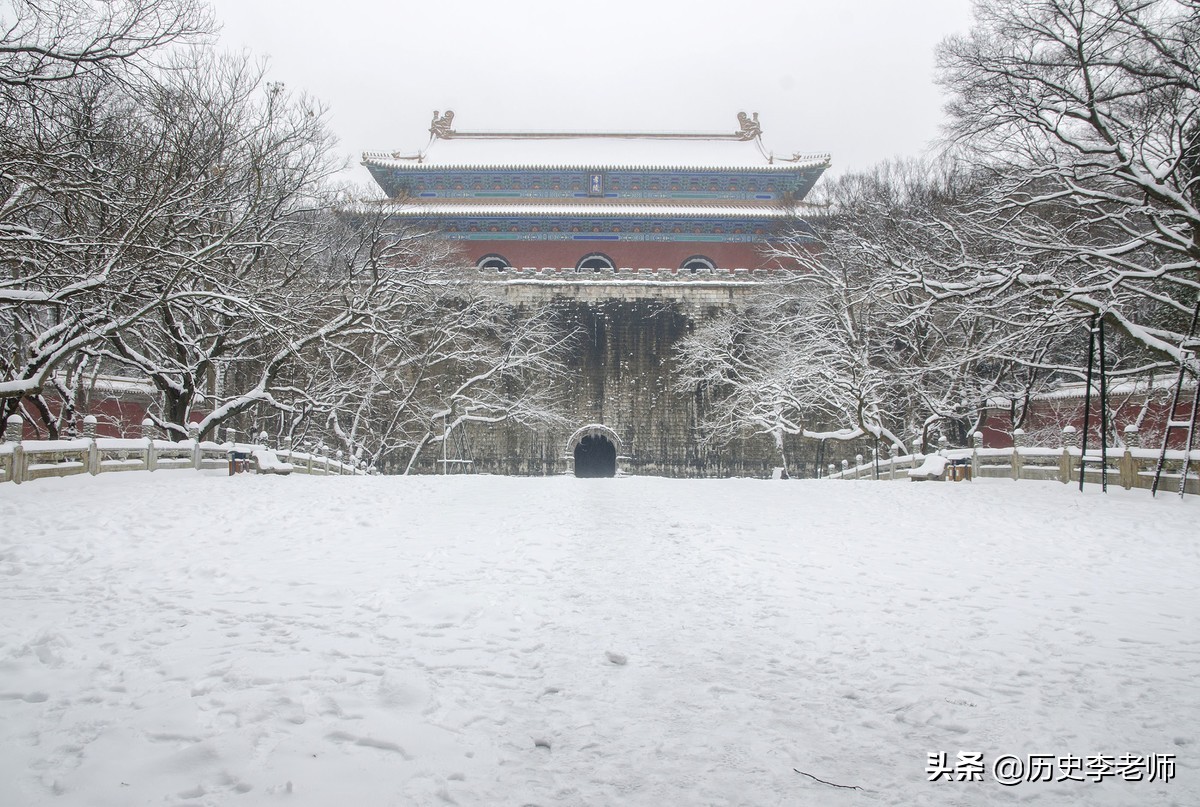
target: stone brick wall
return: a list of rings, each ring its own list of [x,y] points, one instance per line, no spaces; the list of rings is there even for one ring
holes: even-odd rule
[[[557,279],[560,275],[520,278],[490,276],[486,281],[501,284],[510,303],[523,311],[547,306],[560,329],[575,336],[567,363],[570,374],[566,409],[571,425],[561,430],[534,431],[519,425],[483,426],[472,424],[448,450],[451,456],[471,459],[471,465],[450,466],[451,470],[511,474],[565,474],[573,471],[573,459],[568,453],[568,441],[573,431],[588,424],[603,424],[618,435],[618,468],[625,473],[685,477],[740,476],[768,477],[780,461],[771,438],[749,434],[721,448],[701,448],[697,424],[705,403],[702,396],[679,381],[674,346],[701,322],[739,305],[763,275],[749,273],[738,280],[695,277],[656,281],[649,278]],[[787,440],[788,460],[804,474],[810,473],[816,449],[814,441]]]

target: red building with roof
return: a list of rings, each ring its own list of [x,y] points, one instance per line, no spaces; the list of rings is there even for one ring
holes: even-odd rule
[[[755,269],[774,265],[768,247],[779,237],[795,238],[805,230],[806,195],[829,164],[829,156],[775,155],[764,148],[757,116],[739,115],[740,129],[730,133],[459,132],[452,128],[453,112],[435,115],[428,144],[418,152],[366,153],[363,162],[393,203],[391,213],[396,219],[425,222],[461,245],[466,260],[478,266],[618,270],[652,269],[673,271]]]

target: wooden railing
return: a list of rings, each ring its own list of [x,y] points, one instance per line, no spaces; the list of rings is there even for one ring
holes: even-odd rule
[[[1071,444],[1073,431],[1066,433],[1067,439],[1058,447],[1023,446],[1018,434],[1018,445],[1010,448],[983,448],[978,437],[974,448],[943,448],[935,453],[947,460],[947,469],[939,478],[948,479],[966,475],[955,472],[955,461],[968,468],[972,478],[1007,478],[1015,480],[1042,480],[1078,483],[1081,466],[1085,468],[1084,482],[1099,484],[1102,480],[1103,469],[1107,469],[1108,483],[1126,488],[1151,488],[1160,450],[1133,446],[1110,447],[1102,454],[1099,448],[1089,447],[1085,459],[1079,447]],[[826,479],[845,479],[910,480],[909,470],[916,471],[926,460],[926,454],[910,454],[866,460],[859,454],[853,467],[845,460],[841,471],[830,465]],[[1168,450],[1159,488],[1160,493],[1177,493],[1185,454],[1184,450]],[[1200,495],[1200,478],[1193,469],[1186,482],[1185,493]],[[1135,436],[1126,430],[1126,438]]]
[[[232,469],[235,461],[253,465],[255,453],[269,451],[282,462],[290,466],[287,471],[305,474],[332,475],[350,475],[367,473],[353,465],[331,457],[290,450],[271,450],[262,444],[202,441],[195,438],[175,442],[147,436],[135,438],[106,438],[94,436],[94,420],[84,423],[85,437],[65,440],[20,440],[21,419],[15,415],[9,420],[0,449],[0,482],[20,483],[41,478],[126,471],[151,471],[173,469]],[[142,426],[147,431],[154,426],[148,423]]]

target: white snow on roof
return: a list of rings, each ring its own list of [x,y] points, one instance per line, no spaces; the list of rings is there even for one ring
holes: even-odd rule
[[[429,167],[531,167],[536,166],[614,168],[700,168],[781,170],[828,166],[829,155],[774,157],[765,152],[758,139],[742,140],[725,137],[648,137],[605,135],[557,136],[524,135],[519,137],[460,137],[434,139],[421,154],[409,155],[364,152],[364,164],[382,167],[408,168]]]
[[[388,205],[383,209],[390,215],[405,217],[444,216],[560,216],[568,217],[745,218],[800,219],[805,212],[817,216],[821,210],[815,206],[801,205],[790,208],[772,205],[720,205],[698,204],[622,204],[618,203],[516,204],[438,202]]]
[[[157,395],[158,391],[153,382],[143,377],[118,376],[114,375],[98,375],[86,374],[83,379],[83,388],[88,391],[129,394],[143,394],[149,396]],[[57,372],[56,379],[72,388],[78,380],[72,382],[66,372]]]
[[[1134,395],[1145,395],[1152,390],[1159,392],[1173,390],[1177,382],[1176,375],[1164,374],[1156,378],[1152,386],[1143,379],[1130,379],[1116,380],[1108,382],[1106,391],[1109,396]],[[1033,400],[1040,401],[1083,399],[1087,393],[1087,386],[1085,382],[1064,383],[1055,389],[1034,395]],[[1009,397],[997,395],[989,397],[987,403],[989,407],[1008,407],[1012,401]],[[1194,389],[1198,383],[1190,378],[1185,378],[1182,385],[1184,389]],[[1092,395],[1099,397],[1099,380],[1093,382]]]

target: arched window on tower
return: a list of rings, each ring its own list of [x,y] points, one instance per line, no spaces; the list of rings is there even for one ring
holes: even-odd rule
[[[681,270],[692,272],[694,273],[702,270],[709,271],[716,269],[715,263],[708,257],[701,255],[695,255],[687,259],[681,266]]]
[[[610,257],[602,253],[590,253],[582,258],[577,265],[576,271],[591,271],[596,272],[615,269],[615,265]]]
[[[479,259],[476,265],[480,269],[504,271],[508,269],[511,265],[507,259],[498,254],[488,254]]]

